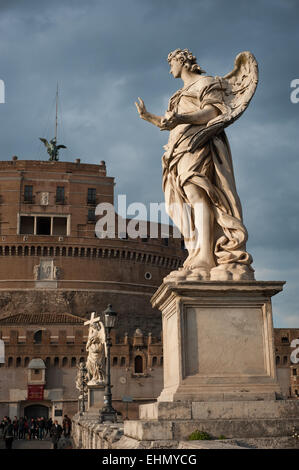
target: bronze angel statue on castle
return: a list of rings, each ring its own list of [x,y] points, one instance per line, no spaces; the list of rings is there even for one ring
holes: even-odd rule
[[[207,76],[198,63],[195,56],[187,49],[176,49],[167,56],[173,78],[181,78],[183,86],[170,98],[168,108],[164,116],[157,116],[147,111],[143,100],[139,97],[136,106],[141,118],[157,126],[163,131],[169,131],[169,140],[162,158],[163,172],[163,186],[167,212],[183,234],[188,255],[182,268],[171,273],[167,278],[171,280],[195,279],[202,280],[243,280],[254,279],[254,271],[251,265],[253,257],[246,251],[247,231],[243,223],[241,204],[237,193],[229,144],[224,129],[235,121],[246,109],[255,91],[258,81],[258,67],[254,56],[249,52],[242,52],[236,57],[233,71],[223,77]]]
[[[39,138],[39,140],[41,140],[47,149],[47,152],[49,155],[50,156],[49,161],[58,161],[59,159],[58,157],[59,153],[59,149],[63,148],[64,149],[68,148],[64,145],[57,145],[56,141],[56,137],[52,138],[49,143],[46,138]]]

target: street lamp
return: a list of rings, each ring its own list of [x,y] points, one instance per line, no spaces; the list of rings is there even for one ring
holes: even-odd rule
[[[86,384],[87,386],[86,377],[87,370],[86,367],[85,362],[80,362],[79,366],[80,370],[81,394],[81,408],[80,413],[82,416],[85,412],[85,402]]]
[[[117,414],[116,410],[112,407],[111,378],[110,350],[112,344],[110,335],[111,329],[115,327],[117,314],[112,310],[112,306],[110,303],[107,308],[103,313],[104,317],[105,334],[105,338],[107,349],[106,372],[105,390],[104,401],[104,405],[100,413],[100,423],[107,421],[117,422]]]

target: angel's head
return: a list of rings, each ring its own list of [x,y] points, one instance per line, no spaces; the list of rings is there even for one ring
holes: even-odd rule
[[[192,52],[187,49],[176,49],[168,54],[167,60],[170,65],[170,73],[173,73],[174,78],[178,78],[181,76],[181,72],[183,67],[188,71],[194,73],[201,74],[206,72],[197,64],[195,55],[193,56]]]

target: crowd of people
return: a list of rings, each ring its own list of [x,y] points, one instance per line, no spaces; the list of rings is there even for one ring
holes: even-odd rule
[[[17,418],[16,415],[12,421],[7,415],[0,421],[0,429],[1,437],[5,440],[5,449],[12,449],[12,444],[14,439],[20,440],[25,439],[31,440],[35,439],[40,440],[51,438],[54,450],[58,448],[58,444],[62,436],[69,442],[71,431],[71,419],[66,415],[64,415],[62,426],[58,424],[57,419],[53,422],[51,418],[47,419],[40,417],[28,419],[27,417],[23,417]]]

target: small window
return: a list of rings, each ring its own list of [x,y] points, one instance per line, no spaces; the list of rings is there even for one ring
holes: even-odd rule
[[[284,365],[288,364],[288,358],[289,357],[285,356],[283,358],[283,363]]]
[[[56,357],[54,359],[54,367],[58,367],[59,365],[59,359],[60,358]]]
[[[280,356],[276,356],[276,365],[279,365],[280,363]]]
[[[30,216],[21,216],[20,219],[20,234],[34,234],[34,217]]]
[[[297,371],[294,367],[293,372],[293,376],[297,376]]]
[[[64,192],[65,188],[60,186],[59,185],[56,189],[56,203],[61,204],[63,204],[65,199],[65,194]]]
[[[162,241],[164,246],[168,246],[169,244],[169,239],[167,238],[163,238]]]
[[[39,235],[50,235],[51,233],[51,218],[49,217],[37,217],[37,229],[36,234]]]
[[[21,357],[17,357],[16,362],[16,367],[21,367]]]
[[[111,365],[116,366],[118,365],[118,358],[117,357],[113,357],[113,364]]]
[[[153,357],[152,360],[152,365],[154,368],[157,364],[157,357]]]
[[[126,365],[126,360],[124,356],[123,358],[122,356],[120,365],[123,367]]]
[[[31,185],[25,185],[24,190],[24,202],[31,203],[33,202],[33,186]]]
[[[76,367],[76,358],[74,357],[72,357],[71,362],[71,367]]]
[[[8,359],[8,367],[12,367],[13,365],[13,359],[14,358],[10,357]]]
[[[88,222],[95,222],[96,218],[95,214],[95,210],[93,209],[89,209],[88,212]]]
[[[24,363],[24,367],[28,367],[30,360],[30,358],[29,357],[25,357]]]
[[[34,369],[34,373],[35,375],[39,375],[40,373],[40,369]]]
[[[62,361],[62,367],[66,367],[68,363],[68,361],[67,357],[64,357]]]
[[[281,338],[281,342],[284,343],[289,343],[289,339],[288,336],[284,336]]]
[[[41,344],[42,342],[42,330],[38,330],[34,335],[34,338],[33,339],[35,344]]]
[[[145,243],[148,242],[148,238],[141,238],[141,241]]]
[[[135,357],[134,365],[135,373],[143,373],[143,361],[141,356],[139,355]]]
[[[96,204],[96,189],[94,188],[88,188],[87,200],[87,204]]]

